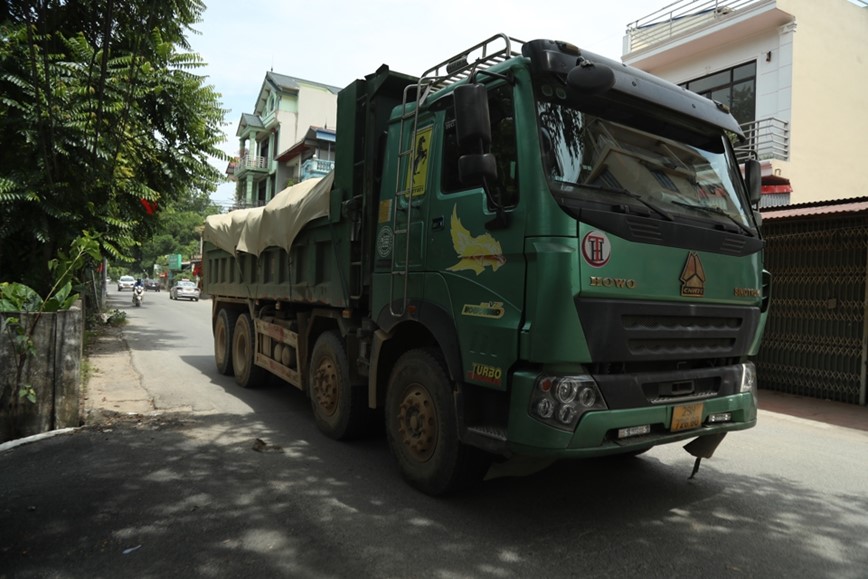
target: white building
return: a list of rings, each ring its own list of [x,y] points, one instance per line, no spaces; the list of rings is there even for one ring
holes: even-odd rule
[[[230,165],[226,172],[236,181],[236,200],[245,206],[262,205],[287,186],[308,176],[316,176],[305,170],[311,159],[317,160],[316,167],[320,168],[333,165],[338,93],[340,88],[271,72],[267,72],[252,113],[242,113],[236,134],[239,139],[239,159]],[[316,143],[318,136],[322,136],[323,145],[319,148]],[[309,134],[314,128],[313,143]]]
[[[868,163],[865,158],[868,135],[868,9],[862,0],[681,0],[628,24],[622,61],[727,104],[750,138],[747,148],[756,150],[763,165],[764,206],[856,197],[868,195]]]

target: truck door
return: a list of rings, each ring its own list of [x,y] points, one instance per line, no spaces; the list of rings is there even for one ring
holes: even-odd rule
[[[506,226],[490,228],[496,216],[495,201],[487,194],[481,183],[460,182],[458,170],[459,160],[462,153],[456,138],[454,106],[438,114],[434,141],[429,156],[429,182],[432,190],[428,197],[425,252],[425,269],[428,273],[424,286],[426,302],[435,302],[451,313],[458,333],[466,381],[505,388],[507,372],[518,355],[518,336],[521,324],[525,282],[524,239],[524,215],[520,201],[516,117],[512,85],[504,81],[488,88],[488,100],[492,130],[491,151],[496,157],[497,177],[494,183],[489,182],[489,192],[498,195],[508,222]]]

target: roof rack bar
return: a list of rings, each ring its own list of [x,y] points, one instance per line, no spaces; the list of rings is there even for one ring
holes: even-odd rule
[[[520,54],[517,50],[513,51],[513,44],[522,45],[524,42],[501,33],[493,36],[430,68],[420,78],[420,84],[427,84],[435,91],[468,78],[474,70],[490,67]]]

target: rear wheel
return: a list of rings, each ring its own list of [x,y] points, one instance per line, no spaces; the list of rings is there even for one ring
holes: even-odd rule
[[[347,357],[343,342],[336,331],[328,331],[319,336],[314,346],[311,358],[308,387],[315,420],[319,429],[328,436],[338,440],[355,438],[365,433],[370,426],[372,412],[367,406],[367,390],[365,385],[354,385],[350,382]]]
[[[266,372],[260,367],[254,365],[255,354],[255,333],[252,321],[248,313],[242,313],[238,316],[233,330],[231,354],[233,372],[237,383],[244,388],[253,388],[260,384],[266,376]]]
[[[214,327],[214,356],[216,365],[219,372],[224,375],[229,375],[233,373],[232,354],[232,340],[233,332],[238,313],[225,309],[221,309],[218,314]]]
[[[442,356],[437,349],[418,349],[406,353],[397,361],[390,378],[386,401],[386,429],[390,447],[406,480],[413,486],[430,495],[438,495],[467,488],[480,482],[490,466],[492,456],[459,441],[457,420],[452,388]]]

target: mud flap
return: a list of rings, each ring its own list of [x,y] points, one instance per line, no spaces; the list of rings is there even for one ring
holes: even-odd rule
[[[698,437],[683,447],[687,452],[696,458],[692,472],[689,479],[693,479],[699,469],[702,458],[711,458],[716,449],[725,437],[727,433],[716,434]]]

